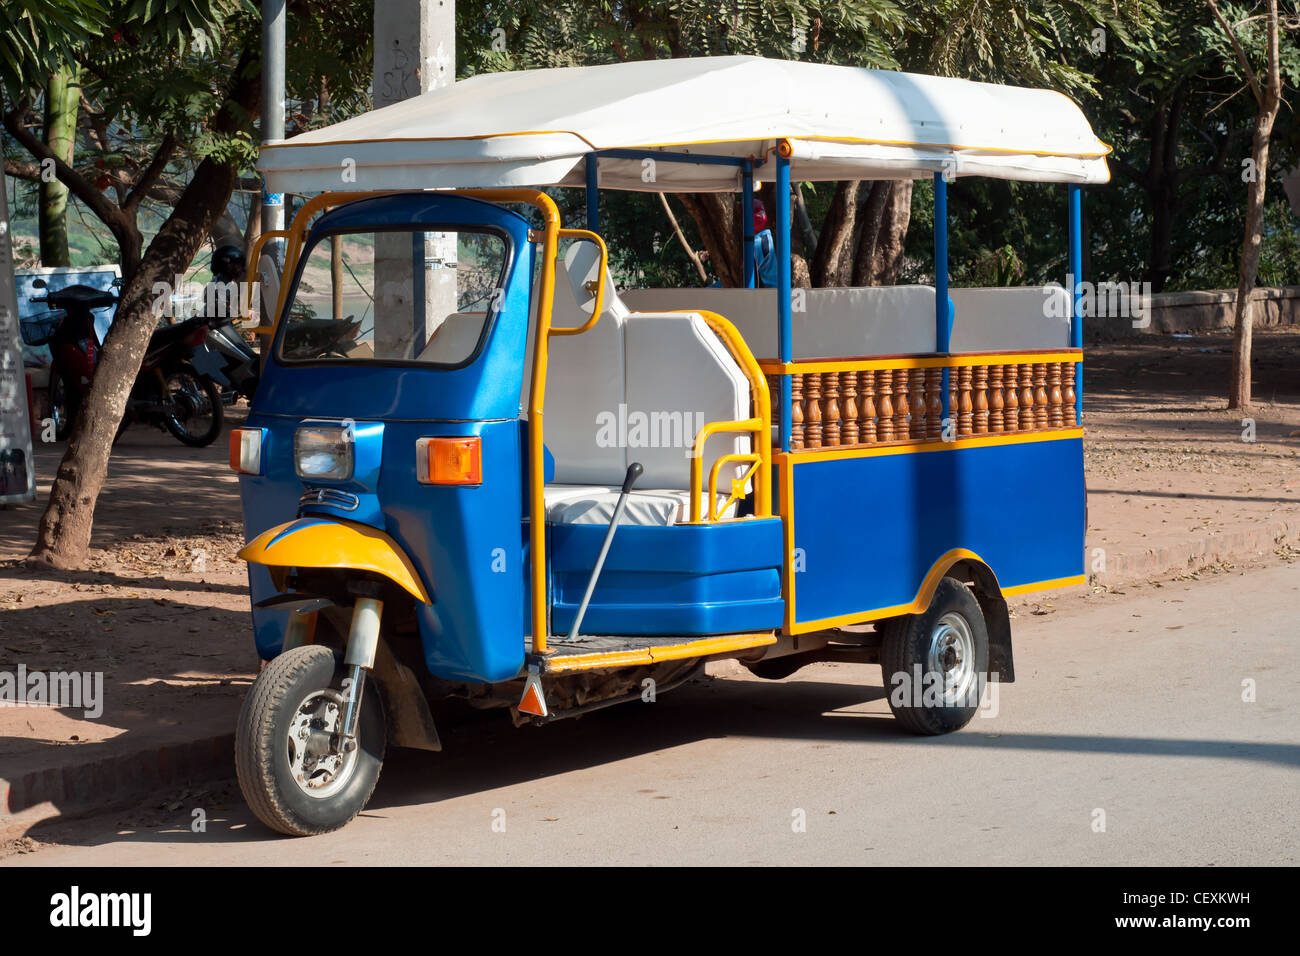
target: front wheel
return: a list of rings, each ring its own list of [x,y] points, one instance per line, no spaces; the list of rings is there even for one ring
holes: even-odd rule
[[[377,686],[370,682],[363,695],[355,748],[346,751],[341,740],[345,693],[341,688],[345,670],[328,647],[308,644],[285,651],[267,665],[252,686],[241,710],[235,741],[237,777],[245,799],[257,818],[273,830],[296,836],[320,834],[341,828],[362,810],[372,794],[382,767],[386,738],[385,719]]]
[[[979,603],[969,588],[953,578],[942,578],[926,612],[892,619],[882,626],[881,665],[890,707],[899,724],[913,733],[934,735],[952,732],[965,726],[976,714],[987,679],[989,653],[987,628]]]
[[[194,447],[204,447],[211,444],[220,435],[224,420],[224,408],[220,388],[212,378],[199,375],[192,366],[182,365],[166,374],[166,392],[164,399],[168,407],[164,423],[169,432],[182,443]]]

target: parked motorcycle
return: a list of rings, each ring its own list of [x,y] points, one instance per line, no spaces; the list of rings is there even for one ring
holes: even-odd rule
[[[211,354],[214,360],[209,363],[201,363],[196,355],[195,366],[207,372],[221,386],[225,404],[232,404],[240,395],[251,402],[260,378],[259,354],[248,344],[235,325],[233,320],[228,318],[215,318],[210,320],[209,333],[199,349]]]
[[[197,318],[158,329],[152,336],[114,441],[134,422],[145,422],[166,430],[183,443],[199,448],[212,443],[220,433],[225,419],[220,387],[211,376],[196,369],[192,361],[211,330],[208,319]],[[49,345],[53,357],[50,369],[50,402],[57,440],[65,440],[89,391],[102,347],[94,328],[94,310],[116,304],[118,298],[111,292],[83,285],[72,285],[31,300],[51,306],[50,311],[23,322],[23,335],[29,345]],[[44,280],[37,280],[36,287],[44,288]]]
[[[260,378],[260,360],[257,352],[249,345],[234,323],[239,311],[237,285],[245,280],[246,272],[243,251],[236,246],[227,245],[216,249],[211,260],[212,281],[204,291],[203,314],[209,319],[210,331],[195,360],[196,367],[209,374],[222,386],[227,405],[233,403],[237,396],[243,396],[251,402]]]

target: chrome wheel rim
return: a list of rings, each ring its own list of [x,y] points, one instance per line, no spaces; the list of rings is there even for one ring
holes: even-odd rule
[[[295,710],[287,732],[287,758],[291,778],[303,793],[317,799],[326,799],[335,795],[346,786],[356,768],[359,746],[345,752],[341,749],[339,733],[342,727],[343,707],[338,695],[334,691],[320,690],[308,694]]]
[[[927,674],[932,673],[940,675],[943,704],[948,705],[968,701],[978,676],[975,667],[975,643],[969,623],[960,613],[950,612],[941,617],[933,629],[927,654]]]

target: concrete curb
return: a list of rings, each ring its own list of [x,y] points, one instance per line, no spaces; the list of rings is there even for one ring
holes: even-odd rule
[[[1093,571],[1093,543],[1085,550],[1085,567],[1089,569],[1089,579],[1094,583],[1106,585],[1129,583],[1174,571],[1191,571],[1221,562],[1253,557],[1272,552],[1282,540],[1289,537],[1293,541],[1300,537],[1300,520],[1248,526],[1243,530],[1214,533],[1198,539],[1150,549],[1134,554],[1106,554],[1105,571]]]
[[[28,825],[54,817],[70,818],[121,804],[170,785],[214,778],[234,772],[234,734],[226,733],[188,741],[174,741],[122,754],[108,755],[80,764],[71,763],[25,773],[12,779],[0,777],[0,834],[7,836],[11,827]]]

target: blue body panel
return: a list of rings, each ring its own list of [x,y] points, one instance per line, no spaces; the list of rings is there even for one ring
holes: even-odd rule
[[[780,628],[785,610],[780,588],[784,550],[780,518],[699,525],[653,526],[623,526],[618,529],[582,625],[583,634],[700,635]],[[568,634],[606,530],[605,525],[560,525],[549,528],[552,598],[552,632]]]
[[[525,585],[521,535],[524,493],[519,414],[530,294],[532,248],[525,219],[498,206],[462,197],[416,194],[357,201],[322,215],[309,238],[338,230],[366,231],[385,226],[442,227],[489,224],[509,235],[512,256],[505,277],[506,294],[478,353],[459,369],[396,364],[268,363],[247,425],[266,429],[261,476],[240,476],[247,537],[298,517],[300,496],[310,487],[332,487],[359,495],[362,505],[353,513],[313,504],[303,512],[360,521],[382,529],[406,552],[434,603],[417,611],[427,666],[437,676],[492,681],[514,678],[523,665]],[[346,419],[356,422],[354,477],[343,482],[304,481],[296,475],[293,460],[293,434],[303,423],[337,424]],[[482,442],[483,486],[424,486],[416,480],[416,439],[435,436],[479,436]],[[288,612],[254,609],[255,639],[260,656],[269,659],[280,651]],[[253,603],[277,593],[264,566],[249,565]]]
[[[795,574],[795,621],[801,623],[912,603],[927,572],[947,551],[960,548],[974,552],[992,568],[1002,588],[1083,574],[1085,518],[1085,496],[1081,438],[1070,438],[796,463],[793,467],[794,541],[805,569]]]
[[[247,425],[264,429],[262,475],[240,477],[247,537],[298,517],[303,491],[323,486],[358,495],[359,508],[347,513],[323,504],[304,505],[301,512],[367,523],[386,532],[410,558],[433,603],[416,607],[426,667],[440,678],[484,682],[507,681],[523,672],[529,627],[527,423],[520,418],[533,256],[526,220],[495,205],[452,195],[409,194],[350,203],[322,216],[311,234],[406,225],[430,229],[489,224],[508,234],[512,248],[504,299],[478,351],[459,368],[393,363],[268,363]],[[794,580],[796,623],[855,615],[912,602],[926,573],[948,550],[967,548],[989,563],[1003,588],[1081,574],[1085,515],[1081,439],[1055,439],[801,461],[780,470],[792,484],[794,541],[802,568]],[[583,625],[583,634],[691,636],[769,630],[783,626],[784,530],[781,518],[663,527],[626,526],[619,528]],[[568,633],[606,529],[600,525],[567,525],[548,528],[552,635]],[[353,421],[355,474],[341,482],[303,481],[294,473],[293,434],[303,424]],[[424,486],[416,480],[416,440],[435,436],[480,437],[484,483],[480,486]],[[288,612],[254,610],[255,640],[262,658],[279,653]],[[249,565],[253,602],[276,593],[265,566]],[[783,421],[788,423],[790,376],[782,376]],[[783,323],[783,352],[788,352],[788,320]]]

